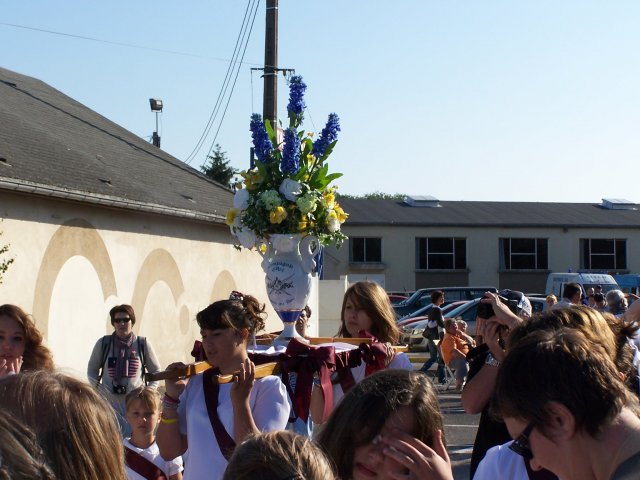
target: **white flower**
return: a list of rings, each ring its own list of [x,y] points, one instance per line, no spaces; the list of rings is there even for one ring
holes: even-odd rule
[[[298,196],[302,193],[301,188],[301,184],[293,179],[285,178],[280,186],[279,191],[287,200],[294,202]]]
[[[336,213],[332,211],[327,215],[326,224],[326,225],[328,229],[331,233],[337,232],[340,228],[340,223]]]
[[[244,210],[248,207],[249,203],[249,199],[250,195],[247,189],[244,188],[239,190],[235,193],[233,201],[234,207],[239,210]]]
[[[234,229],[234,233],[238,239],[238,240],[243,247],[249,249],[255,247],[257,240],[255,233],[249,229],[240,226]]]

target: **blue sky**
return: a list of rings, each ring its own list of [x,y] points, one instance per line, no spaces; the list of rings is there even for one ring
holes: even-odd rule
[[[345,173],[337,182],[342,193],[359,195],[370,192],[428,194],[444,200],[599,202],[601,198],[624,198],[638,203],[640,144],[640,1],[543,0],[513,1],[400,0],[395,2],[372,0],[279,0],[279,67],[294,68],[308,83],[306,129],[319,132],[331,111],[341,115],[342,134],[330,161],[330,170]],[[0,41],[4,45],[0,66],[38,78],[146,139],[156,127],[147,99],[162,98],[165,107],[160,120],[162,148],[183,161],[191,154],[207,123],[224,79],[248,2],[244,0],[173,1],[149,0],[96,2],[32,0],[0,3]],[[249,119],[251,112],[262,112],[262,80],[249,69],[263,64],[265,0],[261,2],[230,104],[216,140],[237,168],[246,168],[250,144]],[[5,25],[16,25],[162,50],[158,51],[115,45]],[[190,164],[197,167],[204,162],[218,126],[216,122],[201,151]],[[279,118],[284,119],[288,91],[283,77],[279,80]]]

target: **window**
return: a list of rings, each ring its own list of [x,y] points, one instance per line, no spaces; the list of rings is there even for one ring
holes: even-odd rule
[[[501,269],[508,270],[544,270],[548,269],[548,239],[524,238],[500,238],[501,262]]]
[[[581,257],[581,268],[591,270],[623,270],[627,268],[626,249],[626,239],[580,239]]]
[[[416,238],[416,269],[437,270],[466,269],[466,238],[437,237],[430,237],[428,238]]]
[[[381,238],[377,238],[373,237],[369,238],[365,237],[353,237],[349,239],[350,245],[350,261],[356,263],[378,263],[382,262],[381,245]]]

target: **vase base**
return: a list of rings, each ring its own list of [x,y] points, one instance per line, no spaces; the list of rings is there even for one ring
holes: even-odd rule
[[[301,336],[297,331],[295,327],[295,322],[283,322],[284,326],[283,331],[273,340],[272,344],[275,346],[282,346],[286,347],[289,343],[294,338],[299,341],[304,343],[308,343],[308,340]]]

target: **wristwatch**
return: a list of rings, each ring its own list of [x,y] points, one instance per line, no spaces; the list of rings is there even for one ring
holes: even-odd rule
[[[496,359],[492,354],[493,353],[488,353],[488,354],[485,360],[485,364],[495,367],[499,367],[500,366],[502,362]]]

